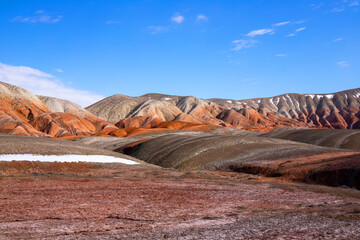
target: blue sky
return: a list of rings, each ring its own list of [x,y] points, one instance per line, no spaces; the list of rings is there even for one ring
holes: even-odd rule
[[[117,93],[134,96],[152,92],[180,95],[191,95],[203,98],[220,98],[241,99],[271,96],[288,92],[303,93],[325,93],[360,87],[360,1],[349,0],[299,1],[279,0],[219,1],[168,1],[164,0],[118,1],[78,1],[0,0],[0,80],[26,88],[38,94],[54,96],[71,100],[86,106],[102,98]]]

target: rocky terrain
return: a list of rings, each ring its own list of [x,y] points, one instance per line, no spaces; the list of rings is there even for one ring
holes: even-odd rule
[[[63,100],[47,97],[38,97],[26,90],[6,83],[0,82],[0,133],[5,133],[30,136],[57,137],[85,136],[100,132],[110,132],[119,129],[113,124],[106,121],[90,113],[79,106]]]
[[[360,189],[360,153],[343,149],[323,147],[291,141],[262,137],[257,134],[240,133],[232,135],[207,134],[201,133],[197,134],[184,132],[155,136],[145,136],[141,138],[123,140],[119,141],[109,139],[108,141],[84,140],[83,143],[89,144],[118,152],[124,153],[149,163],[168,168],[187,170],[214,170],[219,171],[248,173],[270,177],[275,177],[279,181],[301,182],[323,184],[331,186],[346,186]]]
[[[72,138],[78,136],[113,136],[122,137],[143,134],[149,132],[158,131],[162,132],[176,129],[177,130],[208,131],[217,127],[199,122],[189,122],[174,121],[163,122],[167,118],[162,115],[161,120],[154,116],[152,111],[150,117],[136,117],[125,119],[115,124],[98,117],[74,103],[64,100],[51,97],[41,96],[37,96],[26,90],[6,83],[0,82],[0,133],[5,133],[19,135],[64,138]],[[162,110],[166,111],[166,105]]]
[[[184,97],[156,94],[149,94],[136,98],[120,95],[111,96],[85,109],[69,101],[43,96],[37,96],[21,88],[0,81],[0,239],[234,239],[358,239],[360,222],[360,169],[359,124],[359,90],[351,90],[330,95],[310,96],[291,94],[270,98],[237,101],[220,99],[205,100],[192,97]],[[105,157],[118,159],[114,162],[103,161]]]
[[[0,81],[0,133],[6,133],[20,135],[65,138],[72,138],[78,136],[109,136],[126,137],[155,132],[165,132],[173,130],[212,131],[216,129],[233,128],[263,132],[267,132],[275,128],[284,127],[295,127],[355,129],[360,128],[359,111],[360,99],[360,90],[358,89],[323,95],[319,94],[315,95],[287,94],[271,98],[253,99],[248,100],[202,99],[190,96],[185,97],[157,94],[147,94],[140,97],[131,97],[117,94],[102,100],[84,109],[80,106],[69,101],[45,96],[37,96],[26,90]]]
[[[339,92],[326,94],[296,94],[292,93],[266,98],[259,98],[243,100],[238,100],[210,99],[214,102],[228,108],[240,109],[246,107],[255,109],[260,113],[267,116],[273,114],[283,116],[287,118],[314,125],[318,127],[342,129],[360,129],[360,120],[360,89],[358,88]]]
[[[267,133],[258,134],[260,136],[274,138],[278,138],[288,140],[300,142],[322,146],[328,147],[332,147],[360,151],[360,130],[328,129],[319,129],[297,128],[279,128]]]
[[[279,183],[250,174],[200,171],[188,171],[161,169],[143,165],[131,166],[112,164],[66,163],[46,163],[12,162],[4,164],[0,161],[0,239],[7,239],[359,239],[360,216],[359,190],[299,184]],[[15,169],[10,173],[3,172],[9,168]]]
[[[220,99],[211,99],[207,100],[189,96],[185,97],[159,94],[148,94],[138,97],[131,97],[117,94],[104,99],[86,108],[94,114],[118,125],[123,128],[135,126],[145,128],[152,128],[162,121],[180,121],[217,126],[231,127],[259,131],[268,131],[274,128],[284,126],[290,126],[320,128],[351,129],[360,129],[360,89],[353,89],[345,91],[329,94],[286,94],[268,98],[260,98],[244,100]]]
[[[97,117],[83,108],[79,105],[75,103],[65,100],[47,96],[37,96],[44,105],[52,112],[59,112],[72,114],[76,115],[80,117]]]

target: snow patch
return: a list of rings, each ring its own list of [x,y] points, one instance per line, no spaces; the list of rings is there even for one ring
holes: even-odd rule
[[[298,108],[300,108],[300,105],[298,100],[294,99]]]
[[[334,97],[334,95],[332,94],[329,94],[325,95],[325,96],[330,99]]]
[[[270,98],[270,102],[278,109],[277,105],[274,103],[273,98]]]
[[[289,95],[286,95],[286,96],[289,100],[293,106],[295,106],[292,100]]]
[[[166,97],[166,98],[163,99],[165,100],[174,100],[171,98]]]
[[[232,101],[228,100],[225,102],[232,103]]]
[[[131,160],[115,157],[114,156],[98,155],[46,155],[24,154],[3,154],[5,155],[0,155],[0,161],[30,161],[53,162],[88,162],[111,163],[121,163],[129,165],[130,165],[140,164],[136,162]]]
[[[276,106],[279,102],[280,100],[280,98],[276,98],[275,102]]]
[[[273,105],[275,105],[273,101],[273,98],[271,98],[270,101]]]

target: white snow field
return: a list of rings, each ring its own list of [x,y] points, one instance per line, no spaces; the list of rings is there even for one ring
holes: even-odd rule
[[[7,154],[5,155],[0,155],[0,161],[30,161],[53,162],[87,162],[110,163],[121,163],[129,165],[130,165],[140,164],[136,162],[131,160],[115,157],[114,156],[98,155],[45,155],[23,154]]]

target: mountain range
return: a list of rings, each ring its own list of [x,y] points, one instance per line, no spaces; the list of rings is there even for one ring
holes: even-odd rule
[[[280,127],[298,127],[340,129],[360,129],[360,89],[353,89],[330,94],[285,94],[273,97],[241,100],[225,99],[202,99],[191,96],[179,96],[159,94],[148,94],[138,97],[133,97],[117,94],[104,99],[84,109],[80,106],[69,101],[46,96],[37,96],[27,90],[0,81],[0,133],[35,136],[63,138],[78,136],[129,136],[153,131],[184,130],[206,131],[218,128],[232,128],[265,132]]]
[[[358,239],[360,218],[360,169],[359,88],[331,94],[286,94],[270,98],[260,98],[244,100],[220,99],[205,99],[157,94],[148,94],[138,97],[115,95],[104,99],[84,109],[73,102],[46,96],[38,96],[24,89],[0,81],[0,175],[4,188],[1,192],[3,222],[0,226],[0,239],[57,238],[114,238],[149,239],[176,238],[180,235],[196,239],[210,235],[202,232],[206,228],[215,232],[213,239],[218,239],[220,235],[228,239],[245,238],[260,238],[255,234],[266,232],[268,238],[280,237],[278,226],[286,226],[281,233],[290,238],[296,236],[300,238]],[[238,229],[256,233],[248,236],[240,233]],[[268,234],[268,229],[277,229],[273,236]],[[196,231],[196,235],[184,235],[184,229],[192,234]],[[162,230],[163,226],[170,230],[172,234]],[[141,231],[146,235],[140,235],[135,231]],[[308,230],[312,235],[303,235]]]
[[[360,128],[360,89],[354,89],[330,94],[285,94],[268,98],[259,98],[243,100],[223,99],[201,99],[190,96],[185,97],[159,94],[148,94],[138,97],[131,97],[117,94],[104,99],[86,108],[86,109],[94,114],[111,122],[116,122],[118,126],[122,128],[141,127],[147,128],[156,126],[159,122],[170,121],[180,121],[226,127],[232,127],[242,129],[260,131],[268,131],[276,127],[287,126],[293,126],[319,128],[354,129]]]

